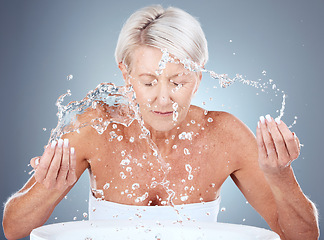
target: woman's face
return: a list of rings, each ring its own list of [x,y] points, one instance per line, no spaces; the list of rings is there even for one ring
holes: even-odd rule
[[[162,56],[162,51],[157,48],[145,46],[140,46],[132,53],[131,64],[131,69],[126,70],[124,65],[120,64],[124,79],[133,86],[136,96],[136,100],[139,105],[141,114],[145,123],[158,131],[169,131],[184,120],[188,112],[193,95],[197,91],[201,78],[201,73],[192,72],[184,68],[183,64],[176,60],[172,63],[168,62],[162,72],[159,68],[159,63]]]

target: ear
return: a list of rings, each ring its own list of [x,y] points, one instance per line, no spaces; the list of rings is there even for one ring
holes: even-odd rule
[[[202,72],[199,72],[198,75],[198,79],[194,92],[194,96],[198,90],[202,77]]]
[[[118,66],[122,73],[123,77],[125,81],[127,80],[128,72],[126,67],[124,63],[120,62]]]

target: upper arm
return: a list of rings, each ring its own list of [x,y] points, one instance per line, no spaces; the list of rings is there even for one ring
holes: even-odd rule
[[[231,177],[234,182],[254,209],[264,218],[272,230],[279,232],[277,208],[273,194],[267,181],[262,171],[259,166],[258,159],[258,151],[256,139],[254,135],[247,126],[233,116],[231,117],[237,120],[235,120],[231,129],[231,134],[233,134],[235,139],[233,142],[231,151],[236,162],[237,169],[231,174]]]

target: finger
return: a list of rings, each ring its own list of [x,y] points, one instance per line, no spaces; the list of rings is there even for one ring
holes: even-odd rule
[[[260,122],[259,120],[258,125],[256,132],[256,137],[257,141],[258,149],[259,158],[263,159],[267,158],[267,154],[262,135],[260,127]]]
[[[59,189],[63,188],[66,184],[66,180],[69,168],[69,157],[70,153],[69,148],[69,139],[64,139],[63,148],[63,154],[61,163],[58,174],[57,178],[57,182],[56,187]]]
[[[70,152],[70,159],[68,175],[67,177],[68,185],[70,185],[74,184],[77,179],[76,172],[76,157],[75,148],[73,147],[71,147]]]
[[[43,183],[49,189],[54,187],[55,186],[58,173],[61,163],[62,159],[63,147],[63,140],[59,138],[58,142],[53,159],[51,163],[46,176]]]
[[[278,128],[276,123],[273,118],[269,115],[266,115],[266,122],[272,138],[274,142],[275,148],[278,155],[279,164],[280,163],[286,164],[289,161],[290,157],[283,137],[282,134]]]
[[[43,181],[45,178],[49,168],[51,162],[55,152],[55,150],[57,143],[56,141],[52,141],[51,144],[48,144],[43,154],[40,159],[39,166],[38,164],[37,169],[35,172],[34,176],[37,182],[43,182]]]
[[[293,132],[293,134],[295,138],[296,143],[298,148],[298,154],[300,154],[300,148],[301,146],[299,138],[297,137],[295,132]]]
[[[267,155],[271,160],[275,160],[278,158],[274,143],[272,138],[269,132],[268,128],[266,124],[265,119],[262,115],[260,118],[260,126],[261,132],[264,142],[265,147],[266,149]]]
[[[40,157],[38,156],[33,158],[30,160],[30,164],[35,170],[39,164],[40,160]]]
[[[285,123],[279,119],[277,119],[277,126],[281,133],[285,142],[288,152],[289,155],[292,161],[298,157],[298,144],[295,139],[294,135],[289,129]]]

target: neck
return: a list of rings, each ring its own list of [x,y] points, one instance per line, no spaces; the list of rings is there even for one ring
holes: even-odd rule
[[[162,155],[167,156],[170,154],[173,149],[173,146],[177,144],[179,139],[179,134],[181,133],[182,129],[181,124],[180,124],[168,131],[159,131],[154,129],[150,126],[147,126],[147,128],[150,132],[150,136],[153,142],[155,143],[159,150]]]

